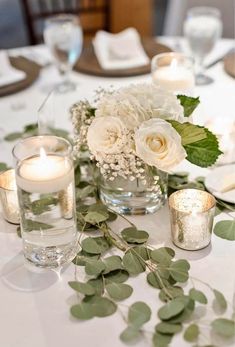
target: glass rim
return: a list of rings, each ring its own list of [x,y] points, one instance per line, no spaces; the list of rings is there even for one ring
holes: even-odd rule
[[[173,52],[166,52],[160,53],[152,57],[151,61],[151,65],[153,65],[157,61],[162,58],[166,57],[170,57],[174,58],[175,56],[176,60],[178,58],[183,58],[189,61],[194,65],[195,61],[194,57],[190,55],[179,52],[175,52],[171,51]]]
[[[76,21],[79,25],[80,23],[79,16],[71,13],[60,13],[62,14],[52,15],[50,16],[45,19],[45,25],[50,24],[57,23],[58,25],[59,21],[72,22]]]
[[[203,12],[210,15],[214,15],[219,18],[221,18],[221,12],[217,7],[211,6],[194,6],[196,7],[192,7],[187,11],[187,15],[199,14],[203,14]]]
[[[179,195],[181,193],[182,195],[182,191],[190,191],[199,192],[205,196],[208,196],[206,197],[210,198],[211,202],[210,206],[202,211],[195,212],[198,214],[203,214],[208,212],[213,208],[214,208],[216,204],[216,200],[214,196],[210,193],[209,192],[193,188],[187,188],[185,189],[177,190],[170,195],[168,199],[169,208],[172,210],[179,212],[182,214],[189,214],[189,212],[187,212],[184,210],[175,208],[174,200],[175,196]]]
[[[21,145],[25,142],[35,139],[51,138],[56,139],[59,141],[62,141],[67,146],[66,151],[67,152],[63,153],[63,157],[71,155],[73,149],[71,143],[66,139],[58,136],[52,135],[35,135],[37,136],[33,136],[22,139],[17,142],[14,146],[12,150],[12,154],[14,159],[17,161],[21,161],[22,159],[17,156],[15,152],[16,152],[17,147]],[[58,152],[57,154],[59,154]],[[43,146],[42,147],[43,149]]]

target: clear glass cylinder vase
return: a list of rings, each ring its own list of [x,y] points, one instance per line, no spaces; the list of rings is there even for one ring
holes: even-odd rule
[[[167,185],[168,177],[167,173],[151,167],[145,167],[144,179],[136,178],[133,180],[123,178],[118,176],[113,181],[105,179],[100,173],[99,180],[99,191],[102,202],[110,208],[122,214],[130,214],[128,215],[154,213],[165,204],[167,197]]]

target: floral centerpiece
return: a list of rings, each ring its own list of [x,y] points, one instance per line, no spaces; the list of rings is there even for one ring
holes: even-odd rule
[[[71,110],[73,124],[76,136],[75,141],[75,155],[81,156],[84,151],[89,151],[91,159],[99,170],[99,184],[101,200],[110,207],[118,209],[121,213],[144,213],[156,211],[165,201],[167,194],[167,173],[171,172],[184,158],[194,164],[204,167],[214,164],[220,154],[217,138],[207,129],[189,122],[190,116],[198,104],[200,99],[181,95],[177,96],[152,84],[138,84],[120,88],[115,91],[98,91],[93,105],[87,101],[81,101],[74,105]]]

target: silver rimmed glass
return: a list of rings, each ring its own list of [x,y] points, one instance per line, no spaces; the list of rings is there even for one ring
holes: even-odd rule
[[[195,7],[190,9],[187,13],[186,19],[184,23],[184,34],[189,44],[192,53],[195,58],[196,64],[196,85],[205,85],[213,82],[213,79],[209,77],[204,74],[204,58],[211,52],[222,33],[222,24],[220,11],[216,8],[212,7]]]
[[[16,167],[15,171],[21,219],[21,228],[24,254],[26,259],[37,266],[51,268],[60,266],[72,260],[77,252],[77,238],[78,234],[76,229],[75,204],[74,170],[72,156],[72,149],[70,143],[64,139],[59,137],[58,136],[37,136],[25,139],[21,141],[14,147],[13,152]]]
[[[214,197],[207,192],[194,189],[182,189],[172,194],[169,198],[169,202],[171,225],[171,233],[174,244],[180,248],[187,250],[198,250],[208,246],[211,240],[211,236],[216,202]]]
[[[45,21],[44,40],[46,44],[49,48],[54,58],[57,67],[62,77],[62,81],[56,88],[57,92],[64,93],[73,90],[77,87],[69,78],[69,74],[81,53],[83,41],[83,37],[82,30],[78,17],[70,14],[62,14],[60,15],[51,17]]]

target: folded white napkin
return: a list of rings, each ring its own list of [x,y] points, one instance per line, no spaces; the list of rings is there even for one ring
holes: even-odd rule
[[[10,63],[7,53],[4,51],[0,51],[0,87],[14,83],[24,79],[26,76],[25,72],[22,71],[14,68]]]
[[[97,57],[98,61],[102,68],[107,70],[112,69],[123,69],[132,68],[140,66],[147,65],[150,61],[142,46],[140,36],[135,28],[129,28],[117,34],[113,34],[103,31],[98,31],[93,41],[94,50]]]

